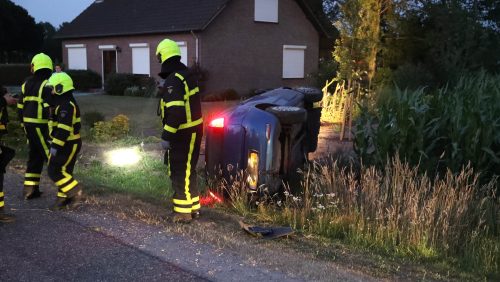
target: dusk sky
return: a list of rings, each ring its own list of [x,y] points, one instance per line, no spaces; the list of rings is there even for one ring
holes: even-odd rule
[[[95,0],[11,0],[11,1],[27,10],[30,15],[35,19],[35,22],[50,22],[56,29],[62,22],[70,22],[91,4]]]

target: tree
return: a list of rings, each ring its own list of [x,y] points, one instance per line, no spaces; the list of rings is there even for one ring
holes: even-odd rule
[[[349,81],[356,76],[362,75],[366,77],[367,87],[375,74],[376,67],[377,55],[380,49],[381,16],[384,12],[385,0],[343,0],[338,2],[340,14],[336,25],[340,33],[340,39],[337,40],[334,55],[335,60],[339,62],[339,78],[348,80]]]
[[[47,22],[41,22],[37,25],[39,25],[43,31],[43,44],[41,48],[41,52],[43,52],[51,57],[54,62],[61,62],[62,48],[60,39],[55,39],[54,37],[57,31],[56,28]]]
[[[21,62],[25,61],[33,55],[36,51],[40,49],[43,40],[41,27],[36,25],[34,20],[25,9],[7,0],[0,0],[0,62],[12,63],[13,62]]]

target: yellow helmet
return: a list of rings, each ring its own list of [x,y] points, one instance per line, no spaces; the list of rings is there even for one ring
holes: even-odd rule
[[[163,39],[158,45],[156,50],[156,54],[160,63],[162,63],[168,59],[174,56],[181,56],[181,54],[180,49],[176,42],[169,39]]]
[[[67,73],[63,72],[58,72],[60,73],[56,73],[52,74],[47,83],[46,86],[51,87],[54,89],[55,94],[60,95],[65,93],[71,90],[74,90],[73,81],[72,79]]]
[[[51,70],[52,72],[53,68],[53,64],[51,58],[47,55],[43,53],[38,53],[40,54],[35,55],[32,60],[31,62],[32,70],[33,73],[40,69],[42,69],[46,68]]]

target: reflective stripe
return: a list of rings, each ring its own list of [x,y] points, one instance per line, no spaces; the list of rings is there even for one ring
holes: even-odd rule
[[[55,138],[53,138],[52,141],[53,143],[58,145],[60,146],[64,146],[65,142]]]
[[[24,105],[19,103],[17,105],[18,110],[19,109],[23,109],[24,107]]]
[[[74,129],[70,126],[64,124],[58,123],[57,126],[57,128],[61,128],[62,129],[70,132],[70,134],[73,130]]]
[[[191,161],[194,148],[194,146],[196,138],[196,133],[191,133],[191,138],[189,150],[187,161],[186,171],[185,184],[185,191],[186,199],[192,203],[191,194],[189,190],[190,183],[191,167]]]
[[[75,144],[74,143],[72,151],[67,161],[64,165],[63,168],[63,172],[66,172],[66,168],[69,163],[70,163],[75,154],[77,150],[78,146],[79,145]]]
[[[179,129],[184,129],[193,127],[203,123],[203,119],[201,117],[200,119],[188,123],[182,124],[179,126]]]
[[[0,192],[0,197],[4,197],[4,192]]]
[[[60,180],[55,183],[57,185],[55,186],[60,186],[64,184],[70,180],[71,180],[71,177],[66,177]]]
[[[28,185],[27,186],[29,185],[32,186],[30,185],[34,186],[39,185],[39,181],[24,181],[24,185]]]
[[[74,188],[78,183],[75,179],[74,181],[69,184],[69,185],[64,187],[64,188],[61,189],[62,192],[66,193]]]
[[[201,124],[203,123],[203,119],[201,117],[200,119],[187,123],[181,124],[178,129],[175,128],[170,126],[166,124],[164,127],[164,130],[169,131],[167,132],[175,133],[179,130],[190,128]]]
[[[62,198],[67,198],[67,195],[61,192],[58,192],[57,195],[57,197]]]
[[[24,98],[23,101],[33,101],[41,103],[43,103],[43,101],[40,97],[36,96],[28,96]]]
[[[191,213],[192,209],[190,208],[182,208],[174,206],[173,210],[176,212],[181,213]]]
[[[167,124],[164,126],[164,130],[165,130],[172,133],[176,133],[177,131],[177,129],[169,126]]]
[[[197,197],[192,198],[192,203],[198,202],[200,200],[199,196],[195,196]]]
[[[184,106],[185,104],[185,102],[183,101],[171,101],[173,102],[169,102],[164,104],[166,108],[168,108],[174,106]]]
[[[6,126],[4,124],[0,124],[0,130],[2,130],[6,129]]]
[[[33,177],[40,178],[41,176],[41,174],[33,173],[25,173],[25,177]]]
[[[195,211],[201,209],[201,207],[200,203],[198,203],[192,206],[192,210]]]
[[[81,138],[81,135],[79,134],[75,134],[77,135],[73,135],[69,136],[67,140],[69,141],[76,140]]]
[[[43,146],[47,159],[49,156],[49,150],[45,140],[43,136],[40,128],[36,128],[37,134],[39,138],[39,140],[42,145],[42,148]]]
[[[0,201],[0,207],[4,207],[4,201]]]
[[[48,120],[46,119],[39,119],[33,118],[23,117],[23,122],[25,123],[29,123],[44,124],[48,124]]]
[[[192,202],[187,200],[173,199],[173,203],[179,205],[191,205],[192,203]]]

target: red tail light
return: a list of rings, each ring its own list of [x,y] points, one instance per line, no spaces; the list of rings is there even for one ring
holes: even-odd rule
[[[213,119],[209,124],[210,127],[221,128],[225,127],[224,126],[224,118],[215,118],[217,119]]]

